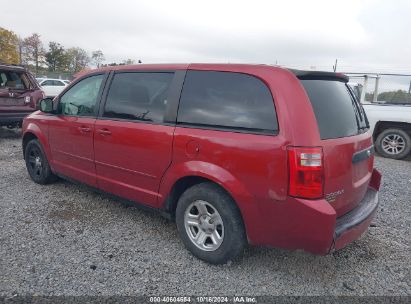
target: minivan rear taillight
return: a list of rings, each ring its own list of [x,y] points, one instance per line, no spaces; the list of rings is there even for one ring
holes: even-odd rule
[[[289,178],[289,194],[290,196],[308,199],[318,199],[323,197],[323,152],[321,147],[288,147],[288,156]]]

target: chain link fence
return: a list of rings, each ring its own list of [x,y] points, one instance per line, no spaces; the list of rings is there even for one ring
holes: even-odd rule
[[[374,74],[352,73],[345,73],[351,78],[349,83],[359,99],[363,102],[390,103],[388,104],[407,104],[411,105],[411,74]]]

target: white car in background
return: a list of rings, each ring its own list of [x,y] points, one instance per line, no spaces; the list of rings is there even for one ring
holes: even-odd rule
[[[54,97],[58,95],[58,94],[69,84],[64,81],[66,80],[56,79],[47,78],[45,79],[41,79],[39,82],[40,85],[45,94],[46,97]]]

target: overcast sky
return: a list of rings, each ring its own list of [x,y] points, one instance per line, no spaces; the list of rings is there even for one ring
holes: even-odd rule
[[[0,0],[1,13],[0,26],[14,31],[23,38],[34,32],[39,32],[46,46],[51,41],[56,41],[67,47],[79,46],[90,52],[101,48],[106,58],[106,63],[119,62],[126,59],[141,60],[145,63],[170,62],[229,62],[278,64],[292,67],[330,70],[337,57],[339,71],[378,71],[411,73],[411,0],[370,0],[318,1],[314,0],[304,1],[292,0],[268,1],[180,0],[169,1],[83,0],[56,1],[50,0]]]

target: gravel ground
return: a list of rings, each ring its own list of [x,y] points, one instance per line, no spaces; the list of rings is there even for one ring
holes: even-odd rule
[[[62,181],[46,186],[37,185],[28,178],[22,157],[20,134],[0,127],[0,295],[141,295],[362,295],[411,295],[410,219],[411,215],[411,159],[400,161],[377,158],[376,165],[384,175],[379,212],[367,234],[344,249],[327,256],[315,256],[307,253],[265,248],[247,248],[241,260],[221,266],[212,266],[196,259],[187,252],[180,241],[174,224],[155,214],[135,208],[129,208],[112,199],[77,185]]]

